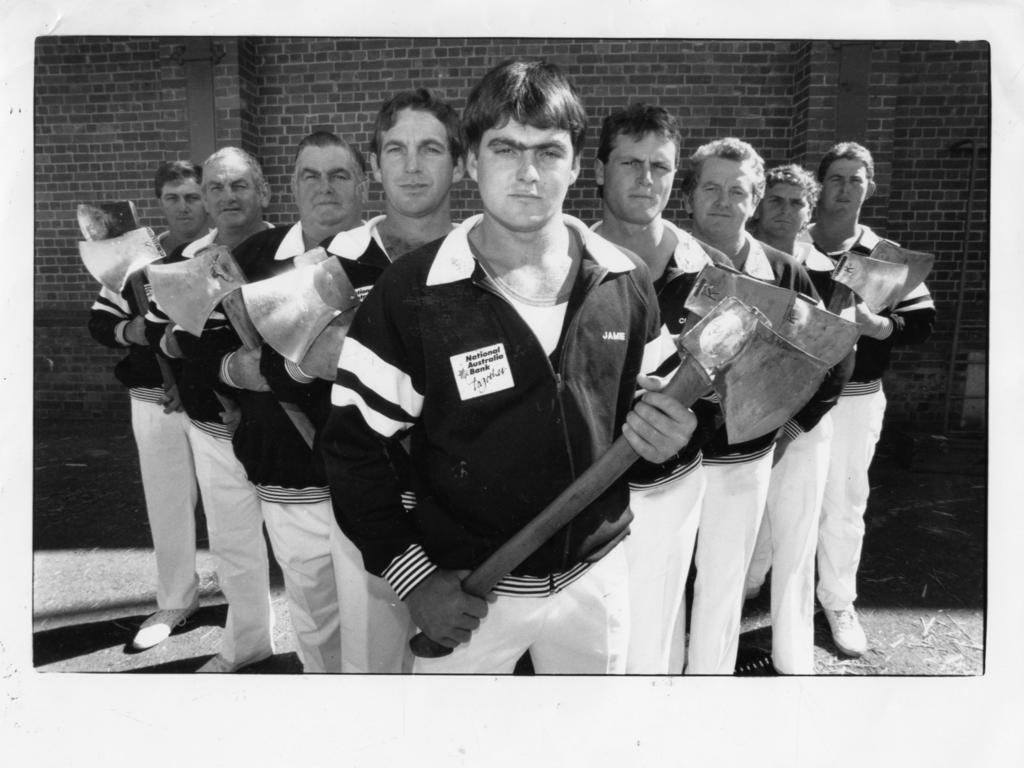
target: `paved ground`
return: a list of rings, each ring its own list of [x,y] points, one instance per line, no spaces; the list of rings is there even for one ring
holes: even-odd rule
[[[34,439],[33,600],[33,664],[39,671],[148,672],[191,672],[216,651],[226,612],[207,545],[202,510],[197,510],[200,544],[201,610],[165,643],[144,653],[131,653],[127,646],[138,624],[154,609],[153,564],[133,443],[127,423],[36,423]],[[986,485],[984,443],[979,440],[948,440],[925,436],[886,436],[875,463],[860,584],[859,614],[874,649],[860,659],[843,659],[834,648],[822,614],[816,616],[816,673],[823,675],[977,675],[983,671],[985,585]],[[770,638],[767,590],[745,607],[739,666],[746,674],[766,673]],[[271,574],[278,654],[250,671],[261,674],[300,672],[279,571]]]

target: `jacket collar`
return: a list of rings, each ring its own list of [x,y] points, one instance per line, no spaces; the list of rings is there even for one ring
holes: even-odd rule
[[[860,225],[860,233],[856,245],[868,252],[872,251],[882,239],[868,227],[864,225]]]
[[[207,234],[193,241],[186,246],[182,252],[183,258],[193,258],[199,250],[215,243],[218,229],[212,227]],[[273,229],[275,226],[265,221],[263,221],[264,229]],[[301,244],[301,231],[300,234],[300,248],[298,253],[302,253],[304,249]]]
[[[697,273],[705,266],[714,262],[697,240],[687,232],[681,229],[668,220],[662,219],[664,226],[675,235],[677,244],[666,269],[688,273]],[[599,234],[603,224],[601,220],[590,227],[592,232]]]
[[[477,263],[468,242],[468,233],[482,220],[483,214],[477,214],[465,220],[446,236],[433,260],[426,282],[428,286],[442,285],[472,278]],[[585,252],[601,267],[613,273],[625,273],[635,268],[635,264],[613,244],[589,231],[584,223],[575,217],[563,214],[563,222],[581,238]]]
[[[798,234],[794,246],[794,258],[808,270],[819,272],[832,271],[835,267],[835,262],[828,256],[817,249],[807,229]]]
[[[306,250],[303,238],[301,223],[297,223],[291,226],[275,252],[274,259],[277,261],[287,260],[305,252]]]
[[[341,232],[334,236],[327,248],[328,252],[341,258],[354,261],[359,259],[366,251],[372,241],[376,242],[382,252],[386,253],[383,243],[377,230],[378,226],[387,216],[380,215],[365,222],[359,227]]]

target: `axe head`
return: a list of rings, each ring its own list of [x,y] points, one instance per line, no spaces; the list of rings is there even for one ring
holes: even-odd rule
[[[735,297],[728,297],[717,305],[699,322],[679,337],[677,344],[696,359],[709,374],[714,388],[721,398],[729,441],[733,443],[743,442],[768,433],[783,425],[813,395],[829,366],[823,361],[805,352],[772,330],[761,313]]]
[[[935,261],[932,254],[908,250],[886,241],[880,241],[872,250],[870,256],[847,252],[840,260],[833,274],[833,279],[851,288],[874,313],[893,306],[924,281]]]
[[[815,304],[808,298],[798,294],[783,324],[774,326],[778,334],[813,357],[823,360],[830,367],[835,365],[851,352],[861,332],[858,325]]]
[[[296,268],[318,264],[327,259],[330,255],[325,248],[319,246],[294,257],[293,263]]]
[[[729,442],[734,444],[747,441],[774,431],[787,422],[814,395],[830,365],[794,345],[762,323],[757,323],[744,349],[714,381],[714,386],[721,398]]]
[[[228,247],[213,245],[202,249],[193,258],[171,264],[152,264],[147,271],[154,299],[160,307],[174,322],[193,335],[200,336],[207,319],[218,303],[247,281]]]
[[[284,357],[295,363],[300,363],[317,337],[336,316],[359,305],[359,299],[346,274],[339,264],[335,270],[331,265],[338,263],[335,258],[306,266],[300,266],[269,279],[247,284],[242,289],[242,296],[249,315],[260,334],[267,343]]]
[[[139,228],[109,239],[79,241],[79,251],[84,265],[91,275],[110,291],[120,294],[131,274],[164,257],[164,252],[151,229],[147,228]]]
[[[704,317],[722,300],[731,296],[740,299],[743,303],[760,311],[773,328],[784,322],[797,296],[796,292],[766,283],[729,268],[710,263],[701,270],[684,305],[690,313]]]
[[[80,204],[77,208],[77,218],[79,226],[84,238],[89,241],[105,240],[117,237],[138,228],[136,209],[132,201],[118,201],[110,203]]]

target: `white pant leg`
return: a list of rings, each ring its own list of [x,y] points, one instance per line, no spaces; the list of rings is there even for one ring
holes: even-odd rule
[[[190,438],[193,447],[197,477],[204,502],[211,553],[215,557],[219,584],[228,604],[228,613],[219,653],[231,663],[241,664],[273,653],[272,630],[273,614],[270,603],[268,562],[260,504],[255,488],[248,482],[243,468],[235,456],[230,441],[214,437],[191,425]]]
[[[686,672],[690,674],[730,674],[734,672],[738,644],[745,578],[765,506],[772,462],[772,451],[759,459],[737,464],[706,464],[707,484],[699,525],[695,559],[697,571]]]
[[[626,672],[630,674],[668,674],[681,672],[686,626],[684,604],[685,585],[693,552],[706,480],[703,466],[698,466],[686,475],[659,487],[631,490],[630,503],[634,516],[629,537],[622,544],[628,562],[630,601],[630,638]],[[677,667],[671,666],[674,659],[680,663]]]
[[[538,636],[529,649],[535,671],[539,674],[625,674],[629,644],[630,619],[628,569],[625,552],[621,546],[617,546],[597,563],[583,576],[548,599],[547,611]]]
[[[811,431],[800,435],[790,443],[782,458],[772,469],[765,514],[765,523],[771,537],[769,549],[772,554],[771,601],[772,637],[772,656],[775,669],[784,674],[814,674],[813,629],[815,558],[818,534],[818,523],[827,471],[832,433],[831,418],[827,413]]]
[[[771,522],[766,511],[759,529],[745,581],[745,590],[763,586],[768,572],[772,565]]]
[[[330,535],[330,543],[340,609],[341,642],[341,671],[348,673],[407,673],[411,671],[413,658],[408,643],[416,630],[406,605],[398,597],[386,581],[366,571],[359,549],[345,536],[332,516]]]
[[[330,532],[334,519],[330,501],[282,504],[263,500],[261,504],[274,555],[282,570],[292,624],[296,636],[299,655],[306,673],[337,673],[341,671],[341,643],[338,595],[331,549]]]
[[[196,600],[199,580],[196,571],[196,541],[195,510],[198,494],[191,446],[189,440],[190,421],[183,412],[164,413],[161,405],[131,398],[132,427],[137,446],[148,520],[155,552],[157,575],[157,603],[160,610],[187,608]]]
[[[856,599],[856,576],[859,565],[864,533],[864,517],[870,491],[868,471],[882,427],[886,402],[883,391],[866,395],[843,396],[831,411],[834,432],[819,528],[817,563],[819,576],[817,595],[822,606],[833,611],[850,607]]]
[[[511,674],[523,653],[529,650],[535,671],[541,674],[624,674],[628,640],[628,568],[622,548],[617,546],[584,575],[557,594],[546,597],[512,597],[501,595],[488,608],[488,613],[469,641],[455,648],[450,655],[434,659],[415,658],[413,668],[414,673],[443,674]]]

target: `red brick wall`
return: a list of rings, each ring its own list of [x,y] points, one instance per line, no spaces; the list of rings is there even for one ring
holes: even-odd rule
[[[836,136],[835,118],[841,46],[831,41],[711,41],[671,40],[223,38],[224,58],[215,68],[218,144],[240,144],[260,158],[275,195],[267,218],[285,224],[295,218],[288,187],[295,144],[310,130],[328,126],[366,150],[377,107],[394,91],[422,85],[442,93],[461,109],[470,88],[491,65],[513,55],[544,56],[565,66],[583,94],[591,117],[581,177],[567,200],[567,211],[590,222],[599,212],[592,168],[601,116],[638,99],[660,103],[678,116],[684,132],[684,154],[711,139],[734,134],[752,143],[770,164],[795,161],[811,166],[838,138],[862,141],[876,154],[879,192],[865,209],[865,221],[912,247],[936,251],[941,261],[935,275],[944,304],[954,301],[950,285],[960,259],[953,220],[965,201],[966,160],[942,154],[951,137],[986,129],[988,112],[987,46],[976,44],[885,42],[871,47],[870,99],[864,136]],[[156,160],[188,152],[183,69],[170,58],[174,39],[65,38],[40,41],[37,50],[37,407],[42,411],[101,412],[122,402],[108,372],[114,356],[98,350],[83,328],[95,287],[78,264],[73,209],[78,200],[134,196],[144,216],[155,216],[148,179]],[[931,425],[941,418],[944,383],[941,361],[949,349],[950,325],[944,326],[930,345],[900,354],[889,377],[893,419]],[[969,263],[969,289],[979,296],[987,274],[987,235],[981,203]],[[453,193],[453,212],[458,218],[478,210],[477,197],[468,178]],[[381,193],[373,184],[367,214],[382,210]],[[666,215],[676,219],[686,216],[677,194]],[[967,340],[974,350],[985,345],[981,330]],[[987,174],[979,182],[979,201],[987,187]],[[943,318],[952,318],[952,307],[942,306]]]

